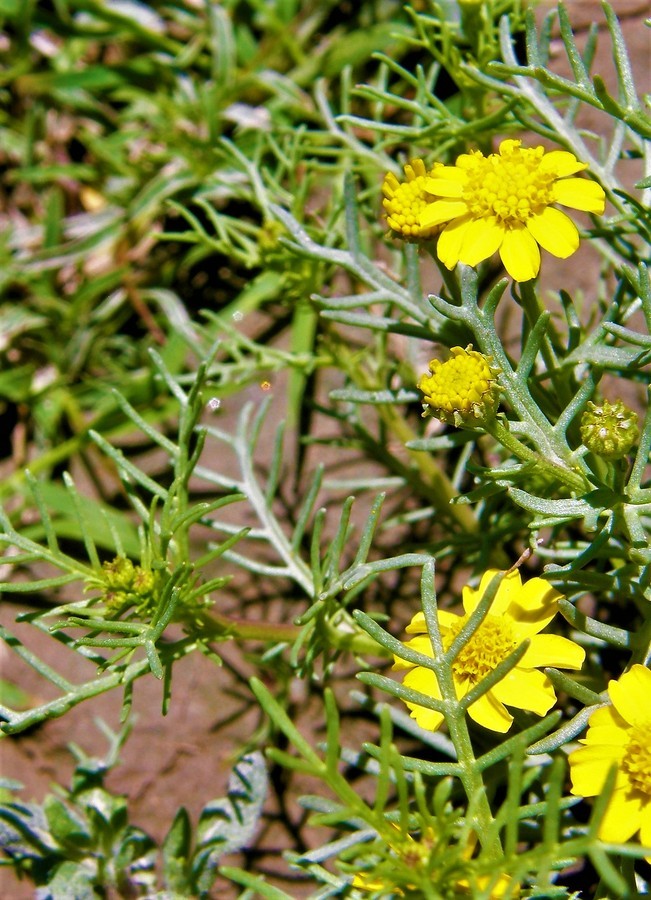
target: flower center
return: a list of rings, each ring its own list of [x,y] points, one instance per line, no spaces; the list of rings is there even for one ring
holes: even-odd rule
[[[491,672],[517,647],[510,620],[497,616],[487,615],[478,628],[463,647],[453,662],[453,671],[459,680],[470,680],[473,684],[479,682]],[[444,648],[447,650],[467,622],[469,617],[464,616],[450,628],[444,640]]]
[[[633,786],[642,792],[651,797],[651,722],[633,728],[631,737],[625,750],[621,765],[623,769],[627,774]]]
[[[430,364],[430,374],[422,377],[417,385],[424,394],[426,402],[437,411],[444,414],[451,414],[455,412],[466,415],[483,405],[488,409],[494,407],[496,398],[495,389],[496,379],[485,356],[474,350],[452,347],[453,357],[446,361],[432,360]]]
[[[553,202],[552,185],[557,176],[552,172],[542,170],[540,164],[545,150],[541,147],[531,148],[509,147],[502,146],[500,154],[492,154],[486,158],[479,154],[467,157],[464,167],[468,177],[462,194],[473,217],[493,216],[509,225],[524,224],[528,218]]]

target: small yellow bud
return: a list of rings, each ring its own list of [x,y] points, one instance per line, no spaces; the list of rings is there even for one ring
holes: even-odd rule
[[[432,198],[424,189],[426,179],[431,176],[440,164],[436,164],[435,169],[428,172],[422,159],[413,159],[403,167],[407,180],[401,183],[392,172],[385,176],[382,188],[384,196],[383,205],[386,212],[387,223],[395,234],[410,242],[431,240],[440,230],[440,226],[424,227],[419,224],[419,217]]]
[[[611,404],[607,399],[600,404],[596,404],[589,401],[581,419],[580,431],[583,444],[595,455],[610,460],[622,458],[630,451],[637,440],[639,433],[636,413],[626,407],[622,401],[618,400]]]
[[[155,586],[155,575],[150,571],[137,566],[135,570],[133,585],[133,591],[140,596],[143,597],[150,595],[153,591]]]
[[[132,587],[135,571],[133,564],[129,558],[117,556],[111,561],[104,562],[102,567],[107,588],[113,591],[127,591]]]
[[[431,414],[445,422],[460,427],[479,423],[495,414],[499,401],[499,386],[497,382],[498,369],[491,367],[488,358],[468,345],[468,348],[455,347],[451,348],[452,358],[445,362],[435,359],[429,363],[429,374],[423,375],[416,386],[424,393],[423,415]]]

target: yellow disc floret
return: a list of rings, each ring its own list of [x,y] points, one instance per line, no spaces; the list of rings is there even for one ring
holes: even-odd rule
[[[429,374],[423,375],[416,386],[424,393],[423,415],[430,413],[445,422],[459,426],[466,424],[474,424],[494,414],[498,403],[499,389],[496,378],[499,371],[491,367],[487,357],[476,351],[470,345],[466,348],[456,347],[451,348],[452,358],[445,362],[435,359],[429,363]]]
[[[622,759],[621,766],[633,786],[638,790],[649,797],[651,803],[651,722],[647,722],[631,729],[631,735]]]
[[[553,172],[542,168],[540,164],[544,154],[543,147],[521,148],[518,141],[503,141],[500,152],[486,157],[479,153],[469,154],[457,161],[457,165],[465,169],[468,176],[462,195],[471,214],[476,217],[493,216],[508,225],[524,224],[531,215],[539,212],[553,201],[552,185],[556,177]]]
[[[426,178],[435,171],[428,172],[422,159],[414,159],[404,166],[406,181],[400,182],[393,173],[388,173],[385,177],[382,188],[384,196],[383,204],[389,226],[396,234],[409,241],[422,241],[431,239],[440,229],[436,227],[424,227],[419,223],[420,216],[430,199],[426,193],[424,186]]]
[[[460,680],[467,680],[473,684],[477,684],[490,673],[513,652],[517,645],[512,626],[508,618],[487,615],[483,621],[460,650],[452,665],[455,676]],[[451,627],[444,643],[445,650],[449,649],[455,638],[467,623],[469,617],[465,616]]]

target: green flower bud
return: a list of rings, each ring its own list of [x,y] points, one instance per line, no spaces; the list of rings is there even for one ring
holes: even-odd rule
[[[605,399],[600,405],[589,401],[581,419],[580,432],[583,443],[592,453],[605,459],[612,460],[621,458],[629,452],[637,440],[639,433],[636,413],[626,407],[620,399],[612,403]]]
[[[112,561],[104,563],[102,567],[107,588],[114,591],[128,591],[132,586],[135,573],[135,569],[133,563],[128,558],[117,556]]]
[[[155,575],[150,571],[137,566],[135,570],[132,590],[137,594],[142,597],[151,595],[155,586]]]

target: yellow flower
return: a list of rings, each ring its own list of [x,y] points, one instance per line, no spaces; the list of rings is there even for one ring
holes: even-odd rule
[[[643,665],[634,665],[629,672],[622,675],[618,681],[610,681],[608,690],[612,705],[600,708],[591,715],[586,737],[582,742],[585,746],[569,755],[573,794],[584,797],[595,796],[600,793],[611,767],[617,765],[617,774],[613,793],[600,827],[599,836],[603,841],[624,843],[639,831],[641,845],[651,847],[651,671]]]
[[[534,578],[523,584],[518,570],[511,570],[505,574],[488,613],[452,662],[452,674],[458,700],[464,696],[487,676],[523,642],[528,638],[530,646],[515,667],[492,688],[468,708],[469,715],[475,722],[494,731],[507,732],[513,720],[504,704],[543,715],[554,705],[556,697],[552,682],[536,667],[545,666],[580,669],[586,652],[571,640],[552,634],[539,634],[556,615],[560,595],[545,580]],[[447,651],[482,598],[497,570],[488,570],[482,578],[478,589],[463,587],[464,615],[458,616],[448,611],[438,610],[438,621],[444,649]],[[410,669],[404,677],[405,686],[436,699],[442,699],[435,672],[395,658],[395,669]],[[407,629],[407,633],[419,635],[404,645],[426,655],[434,655],[423,612],[415,614]],[[407,702],[413,717],[421,727],[434,731],[441,725],[444,717],[440,712]]]
[[[437,227],[424,227],[419,224],[419,216],[430,200],[424,188],[427,177],[434,174],[436,167],[429,174],[422,159],[414,159],[404,166],[404,171],[407,178],[407,182],[399,182],[394,173],[386,173],[382,188],[384,196],[383,205],[386,212],[387,221],[392,230],[408,241],[429,240],[441,229]]]
[[[503,140],[498,151],[486,157],[478,150],[459,156],[454,166],[440,166],[423,182],[424,189],[435,198],[420,211],[419,224],[423,229],[445,226],[438,241],[437,254],[447,268],[452,269],[459,261],[474,267],[498,250],[506,270],[515,281],[523,282],[534,278],[540,270],[540,246],[555,256],[567,259],[579,246],[579,232],[569,217],[552,205],[556,203],[576,209],[602,214],[605,206],[605,192],[595,181],[570,177],[588,167],[569,152],[560,150],[545,152],[544,147],[522,148],[520,140]]]
[[[404,896],[404,890],[390,883],[388,878],[378,878],[362,874],[358,874],[353,877],[352,886],[360,890],[371,892],[382,892],[382,896]],[[489,896],[491,900],[501,900],[509,890],[509,897],[519,897],[519,888],[514,886],[511,878],[506,875],[500,875],[495,885],[491,888]],[[468,879],[459,879],[454,886],[459,889],[454,895],[466,897],[471,893],[471,886]],[[475,878],[475,884],[478,889],[485,891],[489,884],[495,880],[488,876],[480,876]],[[406,885],[407,890],[417,890],[417,885]]]
[[[429,373],[421,377],[416,386],[424,393],[424,416],[429,412],[445,422],[459,426],[472,419],[481,420],[494,413],[497,407],[499,392],[496,377],[499,370],[491,368],[487,357],[473,349],[471,344],[465,349],[458,347],[451,348],[452,358],[445,362],[435,359],[429,363]]]

